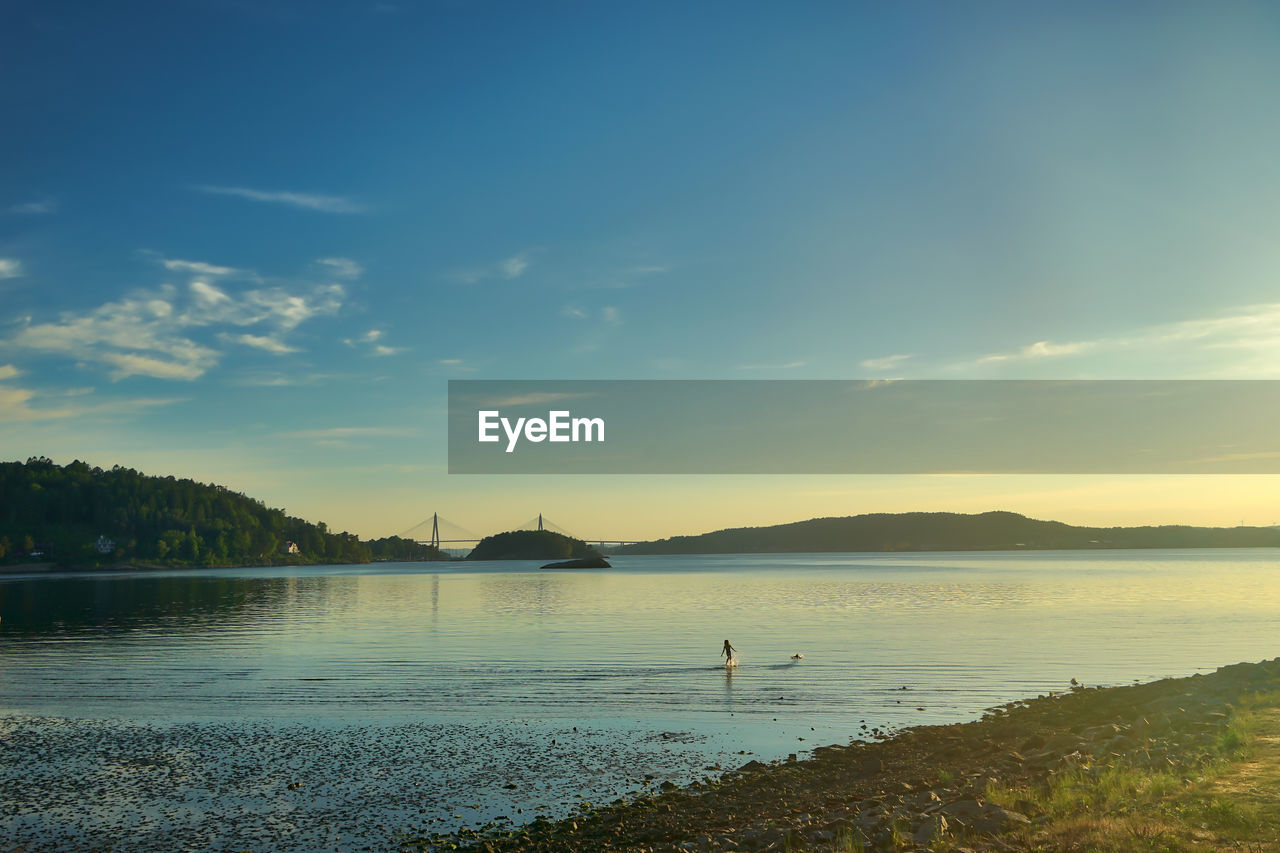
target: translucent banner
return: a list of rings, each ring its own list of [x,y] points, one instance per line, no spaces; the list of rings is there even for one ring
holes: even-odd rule
[[[998,473],[1083,474],[1215,474],[1280,473],[1280,381],[1259,381],[759,380],[551,380],[454,380],[449,383],[449,472],[461,474],[857,474]]]

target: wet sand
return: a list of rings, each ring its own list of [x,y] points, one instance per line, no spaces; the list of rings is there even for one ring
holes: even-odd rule
[[[679,781],[693,780],[714,765],[719,747],[701,735],[656,731],[641,737],[619,737],[619,731],[563,724],[380,723],[375,725],[306,725],[293,722],[136,722],[9,715],[0,719],[0,851],[123,850],[348,851],[393,849],[405,830],[479,823],[503,816],[514,821],[565,814],[584,800],[607,800],[645,787],[644,773]]]

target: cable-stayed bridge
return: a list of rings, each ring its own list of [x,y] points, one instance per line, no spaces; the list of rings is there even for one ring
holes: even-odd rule
[[[401,538],[409,539],[432,546],[447,552],[468,551],[484,537],[442,517],[436,512],[430,517],[400,534]],[[502,528],[494,533],[518,530],[548,530],[598,546],[631,544],[641,540],[630,539],[626,540],[581,536],[570,532],[540,514],[518,525]]]

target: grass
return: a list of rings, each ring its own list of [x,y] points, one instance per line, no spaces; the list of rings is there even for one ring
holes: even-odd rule
[[[1232,850],[1280,853],[1280,692],[1253,696],[1228,718],[1210,754],[1188,765],[1191,769],[1153,770],[1123,758],[1109,764],[1083,763],[1055,775],[1047,784],[1035,787],[989,787],[989,801],[1039,817],[1037,821],[1007,838],[1018,848],[1030,851],[1079,851],[1083,853],[1197,853]]]

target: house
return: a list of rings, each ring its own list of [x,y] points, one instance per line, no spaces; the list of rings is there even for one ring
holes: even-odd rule
[[[109,554],[116,548],[116,543],[103,535],[100,535],[94,544],[94,546],[98,553],[104,555]]]
[[[282,548],[282,553],[292,555],[297,555],[301,553],[299,547],[294,541],[286,540]]]

